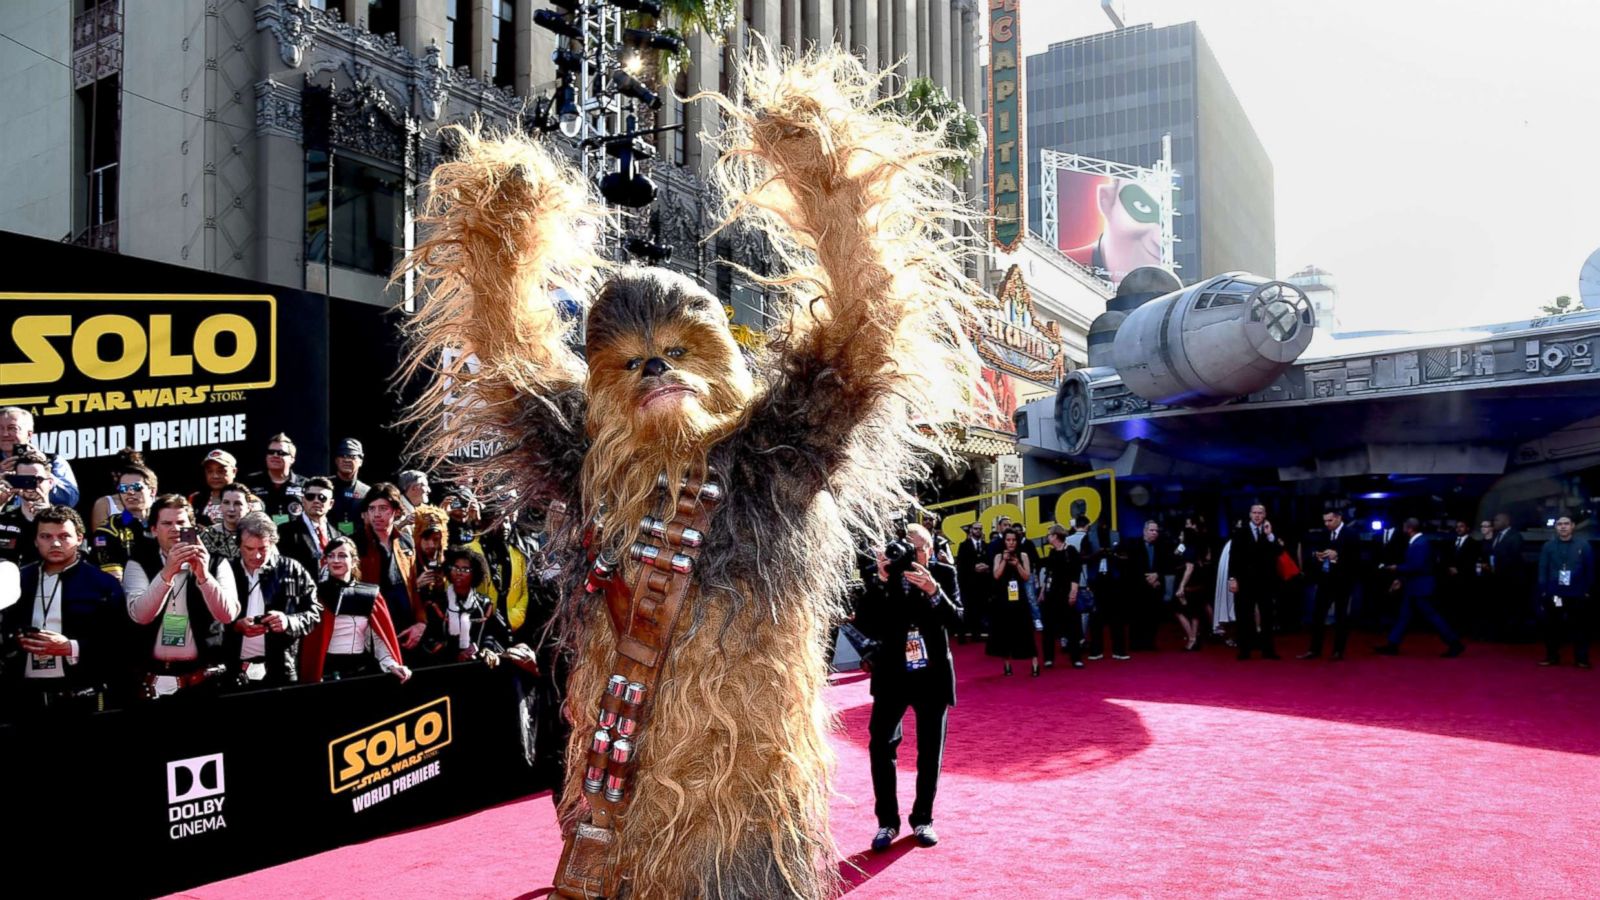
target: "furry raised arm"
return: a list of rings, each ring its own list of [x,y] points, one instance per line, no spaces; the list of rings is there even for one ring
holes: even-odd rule
[[[880,78],[869,75],[853,56],[834,49],[782,66],[769,57],[755,56],[743,68],[744,107],[723,103],[730,117],[715,178],[727,202],[727,219],[743,218],[767,235],[790,274],[766,282],[787,292],[793,303],[769,334],[780,357],[779,369],[794,374],[825,370],[838,380],[838,403],[820,423],[833,435],[874,415],[891,396],[905,402],[911,416],[928,424],[966,420],[976,396],[978,362],[960,328],[960,315],[978,289],[961,272],[964,253],[941,222],[966,219],[966,212],[949,200],[953,190],[936,167],[950,152],[940,147],[938,133],[919,130],[875,99]]]
[[[556,309],[555,292],[562,289],[576,304],[586,304],[602,264],[579,235],[598,231],[599,216],[581,176],[546,147],[525,137],[488,138],[458,126],[459,152],[432,172],[420,224],[425,237],[400,270],[416,274],[423,306],[411,323],[411,359],[402,377],[428,381],[405,424],[415,426],[414,446],[431,462],[446,459],[454,449],[475,439],[505,448],[501,457],[469,466],[490,486],[518,487],[527,496],[552,480],[572,483],[582,459],[585,364],[568,343],[576,322]]]

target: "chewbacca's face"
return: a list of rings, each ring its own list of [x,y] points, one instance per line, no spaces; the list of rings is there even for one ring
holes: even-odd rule
[[[654,442],[666,445],[660,449],[688,450],[740,415],[753,393],[751,376],[728,329],[725,313],[713,297],[684,277],[658,269],[628,269],[611,279],[602,290],[588,317],[586,343],[589,368],[590,430],[626,430],[632,442]]]

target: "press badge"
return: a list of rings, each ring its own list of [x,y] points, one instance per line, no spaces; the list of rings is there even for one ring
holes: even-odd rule
[[[188,616],[169,612],[163,617],[160,634],[160,645],[170,647],[182,647],[187,645]]]
[[[51,671],[57,669],[57,657],[53,655],[48,655],[30,654],[31,658],[31,667],[33,671]]]
[[[928,664],[926,643],[919,629],[913,628],[908,632],[906,640],[906,667],[908,671],[915,671],[925,668]]]
[[[1015,602],[1020,599],[1019,583],[1015,580],[1011,580],[1008,584],[1008,601]]]
[[[1565,587],[1570,587],[1572,583],[1572,571],[1569,569],[1560,569],[1558,572],[1558,585]]]

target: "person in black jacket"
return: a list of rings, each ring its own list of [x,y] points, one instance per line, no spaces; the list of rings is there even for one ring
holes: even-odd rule
[[[1050,527],[1046,538],[1051,550],[1044,563],[1047,579],[1041,602],[1041,612],[1044,622],[1043,647],[1044,667],[1054,667],[1057,641],[1064,641],[1074,668],[1083,668],[1083,627],[1078,602],[1083,564],[1077,548],[1067,544],[1067,529],[1056,523]]]
[[[990,588],[990,562],[992,558],[983,537],[983,526],[979,523],[974,523],[967,528],[967,537],[957,549],[955,566],[958,574],[958,584],[964,608],[963,625],[959,630],[958,640],[963,643],[969,638],[982,639],[987,637],[987,605],[984,601]]]
[[[933,538],[921,525],[908,525],[906,531],[915,559],[904,575],[891,576],[887,558],[879,550],[875,577],[867,577],[864,597],[857,612],[856,625],[865,634],[881,643],[873,655],[870,688],[874,700],[869,723],[869,754],[879,829],[871,845],[876,852],[889,849],[902,824],[897,802],[895,761],[902,738],[902,721],[907,709],[915,710],[917,727],[917,794],[908,820],[920,845],[930,848],[939,840],[932,827],[933,808],[945,739],[948,709],[955,704],[955,676],[947,631],[960,628],[963,614],[955,567],[932,560]]]
[[[1523,540],[1508,514],[1501,512],[1492,517],[1494,532],[1485,550],[1489,566],[1489,583],[1486,613],[1498,637],[1502,639],[1516,635],[1525,629],[1533,608],[1530,602],[1530,582],[1523,557]]]
[[[1277,561],[1283,550],[1281,542],[1275,535],[1263,504],[1251,506],[1249,521],[1239,533],[1235,534],[1229,560],[1228,589],[1234,593],[1238,633],[1238,660],[1248,660],[1255,644],[1259,641],[1263,659],[1278,659],[1272,641],[1272,597],[1278,582]]]
[[[1326,619],[1331,606],[1335,620],[1332,660],[1343,660],[1349,632],[1350,599],[1360,571],[1360,540],[1356,529],[1345,525],[1341,511],[1331,510],[1323,514],[1324,531],[1310,541],[1311,559],[1306,571],[1315,584],[1315,600],[1312,607],[1310,647],[1297,658],[1312,659],[1320,657],[1323,647]]]
[[[303,487],[301,511],[278,529],[278,552],[299,563],[316,579],[320,573],[324,548],[340,533],[328,515],[333,503],[334,488],[331,479],[319,476],[308,479]]]
[[[67,708],[93,712],[108,699],[121,700],[122,689],[127,687],[126,653],[132,628],[126,613],[124,593],[116,579],[80,558],[83,520],[70,507],[52,506],[35,515],[35,545],[41,561],[24,567],[20,574],[20,597],[0,617],[0,627],[10,645],[5,659],[6,709],[25,714],[46,709]]]
[[[225,635],[225,655],[230,666],[237,666],[236,685],[245,689],[287,685],[297,681],[300,642],[320,620],[321,611],[315,580],[300,563],[277,552],[278,531],[272,520],[263,513],[250,513],[239,522],[239,557],[218,566],[218,580],[231,580],[241,609]]]
[[[1467,520],[1457,520],[1454,525],[1454,535],[1444,554],[1444,586],[1442,604],[1447,610],[1447,616],[1460,630],[1473,634],[1481,633],[1479,618],[1478,588],[1480,581],[1476,566],[1482,557],[1482,547],[1472,533],[1472,523]]]

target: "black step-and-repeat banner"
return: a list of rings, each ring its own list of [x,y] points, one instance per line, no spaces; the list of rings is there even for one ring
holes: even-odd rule
[[[5,845],[12,874],[0,880],[11,887],[66,888],[69,895],[146,897],[176,891],[472,811],[538,790],[525,754],[516,672],[471,664],[422,669],[405,685],[386,675],[183,702],[179,697],[130,709],[24,726],[0,726],[0,764],[9,823]],[[470,847],[447,855],[471,861]]]
[[[203,487],[202,459],[211,448],[222,447],[237,456],[241,477],[264,468],[265,444],[278,431],[292,435],[299,451],[295,470],[306,476],[331,472],[331,443],[348,436],[362,440],[367,454],[366,482],[393,478],[404,437],[388,431],[399,407],[389,383],[399,357],[398,315],[376,306],[181,267],[0,232],[0,258],[12,260],[0,278],[0,406],[19,406],[34,412],[38,448],[71,460],[82,494],[81,509],[112,488],[107,474],[112,456],[126,446],[140,450],[160,478],[163,491],[188,492]]]

